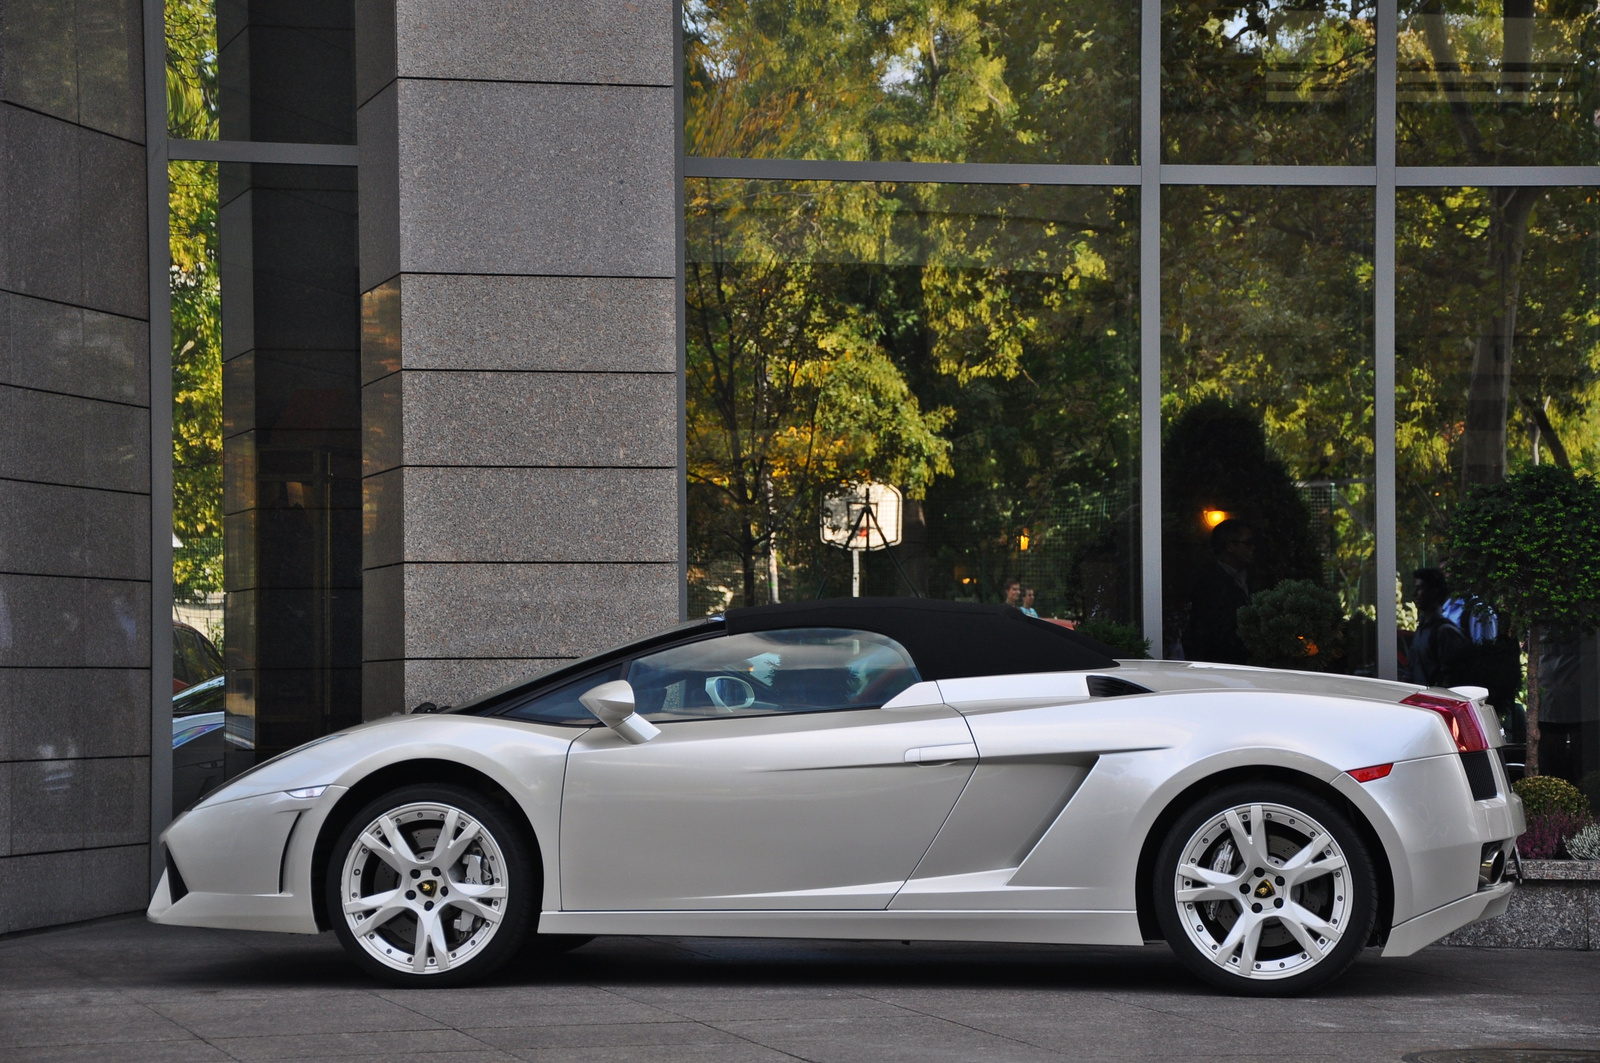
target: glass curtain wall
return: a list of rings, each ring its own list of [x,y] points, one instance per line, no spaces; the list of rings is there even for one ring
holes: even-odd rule
[[[174,534],[174,811],[180,811],[221,781],[256,761],[359,720],[360,633],[359,335],[355,171],[353,166],[293,165],[301,146],[354,144],[353,7],[349,1],[308,5],[208,0],[165,0],[166,23],[172,332]],[[228,143],[254,145],[245,163],[220,150]]]
[[[686,289],[692,611],[848,592],[848,558],[817,540],[818,499],[854,479],[891,481],[907,494],[905,543],[868,559],[865,592],[1004,601],[1009,579],[1034,587],[1040,614],[1076,623],[1105,618],[1142,627],[1154,653],[1409,678],[1415,568],[1449,567],[1443,547],[1453,508],[1469,490],[1540,462],[1600,473],[1600,335],[1593,307],[1600,276],[1600,14],[1564,0],[1146,0],[1142,3],[796,3],[791,0],[684,0]],[[1600,659],[1594,638],[1556,631],[1532,653],[1549,682],[1545,769],[1575,779],[1600,769]],[[1470,622],[1477,660],[1512,731],[1519,720],[1526,632]],[[1276,650],[1237,626],[1239,605],[1323,618],[1315,636]],[[781,382],[798,420],[770,405]]]
[[[1375,675],[1374,476],[1372,277],[1373,192],[1359,187],[1184,187],[1163,194],[1162,319],[1162,451],[1164,643],[1167,657],[1290,665]],[[1342,623],[1307,635],[1303,661],[1279,656],[1241,633],[1235,613],[1256,594],[1292,581],[1307,582],[1335,595]],[[1248,556],[1220,549],[1232,527],[1251,540]]]
[[[1000,601],[1013,580],[1044,615],[1137,623],[1137,189],[1056,184],[692,179],[685,190],[691,612],[718,612],[730,605],[850,594],[850,556],[822,543],[817,529],[824,500],[856,482],[888,483],[905,495],[902,544],[863,558],[863,593]],[[730,3],[693,0],[684,7],[685,151],[695,157],[916,163],[1129,164],[1137,155],[1138,11],[1125,3]]]

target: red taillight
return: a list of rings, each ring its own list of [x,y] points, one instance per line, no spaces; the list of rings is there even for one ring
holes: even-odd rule
[[[1419,691],[1403,700],[1400,704],[1433,710],[1442,716],[1459,751],[1464,753],[1487,750],[1488,746],[1475,709],[1471,702]]]
[[[1392,762],[1378,765],[1355,769],[1347,773],[1359,783],[1368,783],[1388,776],[1391,772],[1393,767]]]

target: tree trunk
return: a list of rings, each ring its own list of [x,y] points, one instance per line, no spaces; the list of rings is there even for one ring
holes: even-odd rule
[[[1528,218],[1541,190],[1532,188],[1490,189],[1492,211],[1488,235],[1489,265],[1495,284],[1494,302],[1480,328],[1474,351],[1467,394],[1463,462],[1463,487],[1502,481],[1506,471],[1510,384],[1517,311],[1520,294],[1520,264],[1523,256]]]
[[[758,604],[756,598],[756,579],[755,538],[748,527],[745,527],[741,544],[741,561],[743,580],[743,605],[747,607]]]
[[[1526,732],[1525,775],[1531,777],[1539,774],[1538,753],[1539,736],[1540,666],[1542,651],[1541,631],[1538,625],[1530,624],[1528,628],[1528,658],[1526,712]]]
[[[768,585],[769,603],[777,605],[780,601],[779,566],[778,549],[776,543],[777,515],[774,483],[770,471],[763,476],[763,486],[767,528],[766,537],[766,565]]]

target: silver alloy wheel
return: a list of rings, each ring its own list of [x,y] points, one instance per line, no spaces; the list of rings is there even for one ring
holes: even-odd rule
[[[1328,828],[1298,810],[1276,803],[1253,803],[1229,808],[1211,817],[1185,842],[1177,867],[1174,900],[1190,940],[1220,968],[1250,979],[1275,980],[1310,970],[1333,951],[1352,913],[1346,855]]]
[[[362,830],[346,857],[340,881],[343,913],[354,940],[374,959],[396,970],[419,975],[439,974],[480,954],[498,930],[505,915],[508,886],[506,860],[493,835],[468,812],[444,802],[426,801],[402,805],[378,816]]]

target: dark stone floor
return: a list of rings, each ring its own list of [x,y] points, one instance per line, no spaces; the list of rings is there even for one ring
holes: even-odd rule
[[[1501,1045],[1594,1050],[1600,1060],[1600,952],[1436,948],[1404,960],[1364,959],[1333,987],[1310,999],[1253,1000],[1219,996],[1187,976],[1164,947],[1138,949],[640,938],[600,939],[569,955],[509,970],[488,984],[457,990],[394,990],[365,979],[346,959],[333,939],[156,927],[129,917],[0,939],[0,1058],[12,1063],[56,1061],[354,1060],[358,1063],[637,1060],[653,1063],[761,1063],[784,1060],[832,1061],[1231,1060],[1288,1063],[1304,1060],[1391,1061],[1417,1050]]]

